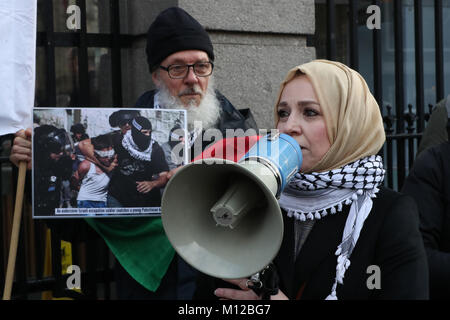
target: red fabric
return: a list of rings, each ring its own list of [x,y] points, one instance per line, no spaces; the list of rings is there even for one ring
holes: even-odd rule
[[[236,162],[241,159],[262,136],[247,136],[245,137],[236,137],[223,139],[219,141],[210,147],[203,151],[203,153],[196,157],[193,161],[196,161],[201,159],[216,158],[224,159],[229,160]]]

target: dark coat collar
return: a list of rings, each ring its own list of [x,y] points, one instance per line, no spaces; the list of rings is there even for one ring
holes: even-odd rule
[[[282,245],[275,261],[278,269],[281,280],[281,291],[285,290],[289,298],[295,298],[299,289],[308,280],[312,273],[321,263],[326,258],[334,255],[342,239],[342,235],[349,210],[349,206],[345,206],[343,211],[315,221],[314,225],[303,246],[296,261],[294,255],[294,218],[289,218],[283,211],[284,225],[284,236]]]

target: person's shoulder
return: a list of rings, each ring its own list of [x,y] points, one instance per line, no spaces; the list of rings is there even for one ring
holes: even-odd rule
[[[154,141],[152,147],[152,154],[159,152],[162,152],[163,150],[162,146],[156,141]]]
[[[250,109],[239,109],[235,108],[232,104],[221,92],[216,89],[215,91],[216,97],[219,101],[222,112],[220,122],[219,129],[224,129],[233,128],[235,129],[240,128],[246,130],[251,128],[256,130],[258,127]]]
[[[402,194],[392,189],[382,186],[379,187],[379,192],[377,193],[375,198],[373,200],[375,205],[376,204],[380,204],[384,206],[388,206],[397,201],[400,197],[404,196]]]
[[[450,142],[445,142],[429,148],[424,151],[425,154],[428,154],[436,158],[449,159],[450,157]]]
[[[138,99],[135,104],[135,107],[144,108],[153,108],[154,106],[154,97],[157,91],[158,90],[151,90],[142,94]]]
[[[161,144],[161,148],[165,151],[169,150],[170,151],[172,149],[169,143],[170,142],[165,142]]]
[[[410,196],[405,194],[401,192],[396,191],[390,188],[383,186],[379,186],[379,191],[374,199],[374,201],[381,201],[387,203],[392,203],[399,200],[407,199],[411,198]]]
[[[421,152],[415,160],[413,167],[415,172],[419,174],[423,173],[427,175],[431,172],[435,171],[442,172],[445,166],[450,167],[450,142],[445,142],[434,146],[430,147]]]
[[[418,217],[418,212],[417,205],[415,201],[411,196],[391,189],[386,187],[382,186],[374,199],[373,198],[374,209],[378,214],[389,218],[393,216],[401,216],[405,218],[410,218],[414,220]]]
[[[223,111],[227,112],[228,114],[232,114],[235,112],[237,112],[237,110],[233,105],[219,90],[215,89],[215,92],[217,100],[218,100]]]
[[[88,172],[90,168],[91,164],[91,162],[87,160],[83,160],[79,165],[78,167],[78,171],[82,173]]]

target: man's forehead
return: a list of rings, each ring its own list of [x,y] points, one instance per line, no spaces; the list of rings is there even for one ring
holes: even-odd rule
[[[173,64],[174,63],[191,63],[204,60],[205,61],[209,61],[208,56],[206,52],[199,50],[188,50],[186,51],[182,51],[174,53],[164,59],[163,63]]]

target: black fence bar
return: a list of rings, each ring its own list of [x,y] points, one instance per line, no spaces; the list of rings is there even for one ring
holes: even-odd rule
[[[102,266],[103,270],[109,270],[109,250],[106,245],[103,241],[100,241],[101,250],[103,253],[103,264]],[[109,300],[111,298],[110,281],[105,277],[104,282],[103,280],[104,288],[104,298],[105,300]]]
[[[423,132],[424,128],[424,85],[424,72],[423,49],[423,13],[422,0],[415,0],[414,3],[415,44],[415,65],[416,87],[416,112],[418,117],[417,122],[417,132]]]
[[[47,82],[46,87],[46,105],[52,107],[56,107],[56,83],[55,60],[55,46],[54,42],[53,9],[53,4],[52,0],[46,0],[44,8],[45,8],[45,19],[44,17],[46,40],[45,46],[46,58],[46,80]]]
[[[40,220],[33,220],[35,231],[34,236],[36,256],[36,278],[38,279],[42,279],[43,277],[43,270],[45,251],[45,231]]]
[[[327,0],[327,56],[328,60],[336,60],[337,55],[336,44],[336,12],[335,1],[333,0]]]
[[[386,138],[387,152],[387,169],[388,187],[392,189],[394,188],[394,173],[392,169],[393,165],[393,140],[395,140],[388,137]]]
[[[97,238],[97,234],[92,230],[90,228],[87,234],[87,238],[88,238],[86,247],[87,257],[87,274],[88,272],[87,280],[87,286],[85,294],[89,299],[97,299],[97,285],[96,287],[97,282],[95,277],[95,273],[97,266],[98,261],[102,258],[100,253],[99,255],[99,250]]]
[[[52,274],[55,280],[55,285],[53,289],[53,294],[55,297],[59,297],[63,296],[62,289],[63,284],[62,281],[62,277],[61,254],[61,238],[59,234],[51,227],[51,254],[52,270]]]
[[[382,58],[381,30],[375,28],[373,31],[373,56],[374,64],[373,68],[374,76],[374,96],[378,103],[381,109],[383,105],[383,101],[382,72]],[[379,0],[375,0],[372,4],[379,6],[381,5]]]
[[[404,114],[404,83],[403,79],[404,75],[403,42],[403,18],[402,7],[403,1],[398,0],[394,2],[394,17],[395,49],[395,64],[396,110],[396,133],[404,133],[405,130],[403,112]],[[405,165],[405,150],[404,139],[399,139],[397,142],[397,161],[398,183],[399,189],[403,183],[406,174]]]
[[[88,65],[88,52],[86,36],[87,29],[86,18],[87,14],[86,9],[86,0],[77,0],[77,4],[79,5],[81,13],[81,28],[79,33],[80,37],[80,41],[78,49],[78,65],[79,83],[78,106],[88,107],[90,103],[90,93]]]
[[[373,31],[373,62],[374,85],[374,96],[380,108],[380,112],[382,112],[383,106],[383,89],[382,85],[383,81],[382,74],[382,49],[381,34],[381,30],[374,28]],[[388,163],[388,167],[391,168],[392,166],[392,159],[388,157],[390,156],[392,151],[392,142],[388,142],[387,145]],[[391,176],[388,176],[388,180],[391,188],[393,181],[392,170],[388,170]],[[382,148],[379,154],[385,159],[384,148]],[[373,4],[380,7],[380,1],[374,0]]]
[[[436,102],[438,102],[444,98],[444,60],[443,37],[443,11],[442,0],[434,0],[435,14],[435,49],[436,71]]]
[[[409,137],[407,138],[408,144],[408,158],[409,170],[411,169],[414,162],[415,154],[414,149],[415,151],[415,140]]]
[[[122,82],[121,63],[121,59],[120,32],[120,18],[119,5],[118,1],[110,1],[110,8],[111,32],[113,36],[113,43],[111,55],[112,69],[112,81],[113,107],[121,107],[123,103],[122,94]]]
[[[358,39],[358,35],[357,31],[358,25],[358,6],[356,0],[349,0],[349,29],[350,59],[350,67],[358,72],[359,68],[359,60]]]

